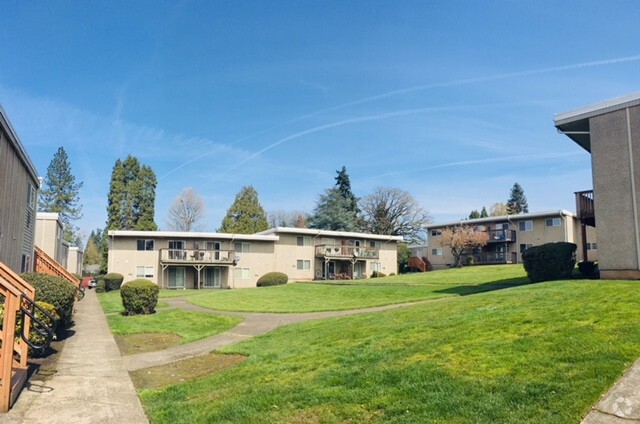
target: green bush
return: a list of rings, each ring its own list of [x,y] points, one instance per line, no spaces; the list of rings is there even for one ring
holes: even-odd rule
[[[270,272],[265,274],[258,279],[257,283],[257,287],[263,287],[280,285],[287,284],[288,280],[288,276],[286,274],[279,272]]]
[[[122,283],[124,279],[124,275],[117,273],[109,273],[101,277],[105,283],[105,291],[107,292],[117,290],[121,288]]]
[[[531,282],[539,282],[570,278],[575,267],[576,259],[575,253],[577,248],[576,244],[564,242],[554,242],[532,247],[528,249],[522,254],[525,270]]]
[[[60,323],[62,327],[68,326],[72,321],[73,308],[75,301],[75,297],[76,287],[64,279],[50,275],[38,273],[28,273],[22,275],[22,278],[30,284],[36,289],[36,301],[45,302],[54,306],[56,311],[60,317]]]
[[[598,266],[597,262],[589,261],[582,261],[577,264],[580,273],[585,277],[589,278],[593,278],[598,276]]]
[[[121,287],[120,292],[125,315],[141,315],[154,313],[158,300],[159,288],[156,284],[149,280],[143,279],[138,279],[126,283]]]
[[[39,306],[52,316],[56,320],[53,321],[47,316],[38,309],[35,310],[35,316],[38,320],[42,321],[45,325],[51,328],[56,325],[56,321],[60,321],[60,317],[56,310],[55,306],[46,302],[38,301],[35,303]],[[40,332],[35,329],[33,322],[29,334],[29,340],[33,343],[37,345],[43,345],[46,341],[46,337]]]
[[[98,279],[98,277],[96,277],[97,284],[95,288],[96,293],[103,293],[106,291],[105,288],[105,283],[104,279]]]
[[[386,274],[380,271],[373,271],[371,275],[371,278],[377,278],[386,277]]]

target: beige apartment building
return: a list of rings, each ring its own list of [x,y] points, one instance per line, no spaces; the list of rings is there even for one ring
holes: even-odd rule
[[[37,170],[29,157],[12,127],[4,111],[0,106],[0,261],[17,273],[29,272],[33,270],[33,263],[37,191],[39,187],[39,182]]]
[[[624,97],[600,103],[557,115],[554,120],[556,128],[584,149],[591,154],[593,189],[576,193],[578,214],[587,226],[598,226],[599,266],[601,278],[608,279],[640,279],[640,92]]]
[[[35,245],[42,249],[45,253],[68,271],[74,274],[81,275],[82,271],[83,252],[79,247],[73,246],[63,239],[63,224],[58,213],[48,212],[38,212],[36,216],[36,226]]]
[[[243,288],[256,287],[257,280],[266,273],[276,271],[286,273],[291,281],[308,281],[326,279],[342,279],[365,278],[375,271],[397,274],[397,244],[403,237],[319,230],[278,227],[252,235],[236,234],[157,231],[108,231],[109,247],[108,271],[125,275],[125,281],[141,278],[149,279],[163,288]]]
[[[581,241],[580,221],[575,214],[564,210],[555,211],[491,217],[436,224],[426,226],[428,233],[428,248],[420,250],[426,257],[433,269],[440,269],[448,267],[456,263],[450,248],[444,245],[442,237],[442,230],[463,225],[472,227],[477,231],[482,231],[488,234],[488,242],[485,246],[463,254],[462,263],[485,264],[499,264],[518,263],[522,262],[522,253],[528,248],[534,246],[552,242],[570,242],[580,245]],[[597,261],[598,257],[595,229],[589,229],[587,233],[588,260]],[[578,248],[577,255],[577,261],[583,260],[584,256],[582,251]]]

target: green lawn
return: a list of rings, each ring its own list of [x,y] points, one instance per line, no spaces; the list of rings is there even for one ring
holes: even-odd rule
[[[272,312],[291,313],[354,309],[470,294],[504,288],[529,283],[522,266],[511,266],[473,267],[449,270],[343,282],[291,284],[264,288],[206,291],[190,291],[198,295],[185,299],[193,304],[210,309],[231,311]]]
[[[187,311],[176,309],[172,309],[148,315],[125,316],[118,314],[106,316],[113,335],[126,335],[142,333],[158,333],[175,334],[181,337],[181,343],[187,343],[221,333],[232,328],[242,321],[242,318],[229,316]]]
[[[345,422],[450,423],[577,423],[598,399],[640,354],[640,285],[636,282],[613,282],[582,280],[535,284],[465,296],[454,296],[440,301],[372,314],[366,314],[308,322],[286,327],[226,349],[248,355],[248,359],[235,368],[190,382],[139,393],[152,423],[232,422],[237,423],[341,423]],[[482,271],[481,267],[447,271],[448,278],[460,285],[456,271]],[[306,303],[316,303],[316,292],[309,292]],[[251,290],[255,295],[264,296],[263,290]]]

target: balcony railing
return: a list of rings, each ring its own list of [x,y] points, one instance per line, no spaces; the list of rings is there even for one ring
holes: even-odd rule
[[[317,245],[315,248],[317,257],[336,258],[354,258],[354,257],[370,259],[375,259],[379,258],[379,249],[375,248],[358,246],[334,245]]]
[[[595,217],[594,198],[594,194],[593,190],[588,190],[575,193],[576,199],[576,208],[577,214],[579,219],[589,225],[595,226]]]
[[[486,252],[479,254],[472,254],[464,255],[462,259],[462,264],[470,264],[468,263],[477,264],[505,264],[510,262],[512,258],[512,253],[497,252],[493,253]]]
[[[193,249],[160,249],[160,259],[162,263],[208,264],[227,264],[234,263],[235,259],[235,250],[215,250]]]
[[[500,229],[498,230],[488,230],[487,232],[489,236],[489,243],[504,242],[516,242],[516,234],[515,230]]]

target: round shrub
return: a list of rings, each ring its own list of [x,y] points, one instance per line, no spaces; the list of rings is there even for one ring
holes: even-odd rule
[[[269,272],[260,277],[257,282],[257,287],[263,287],[280,285],[287,284],[288,280],[288,276],[281,272]]]
[[[26,273],[21,277],[36,289],[36,301],[46,302],[54,306],[56,311],[60,317],[60,323],[63,327],[69,325],[72,321],[73,308],[75,300],[76,287],[64,279],[50,275],[38,273]]]
[[[585,277],[590,278],[597,278],[598,274],[598,266],[597,262],[589,261],[582,261],[577,263],[579,272]]]
[[[97,284],[95,288],[96,293],[103,293],[106,291],[105,288],[105,281],[102,279],[98,279],[98,277],[96,277]]]
[[[386,274],[380,271],[376,271],[374,270],[371,275],[371,278],[378,278],[385,277],[386,275]]]
[[[44,323],[47,327],[56,329],[55,327],[60,318],[54,305],[41,301],[37,301],[36,304],[54,318],[53,320],[45,314],[39,309],[35,308],[35,317]],[[43,331],[39,331],[34,327],[38,326],[32,321],[29,337],[30,342],[37,345],[43,345],[46,341],[46,333]]]
[[[530,281],[535,282],[549,281],[570,278],[576,262],[576,254],[577,244],[564,242],[554,242],[532,247],[526,250],[522,255],[525,270]]]
[[[117,273],[109,273],[101,277],[105,283],[105,291],[109,292],[110,291],[119,290],[125,277],[121,274]]]
[[[154,313],[158,300],[159,288],[156,284],[149,280],[143,279],[137,279],[126,283],[121,287],[120,292],[125,315],[141,315]]]

